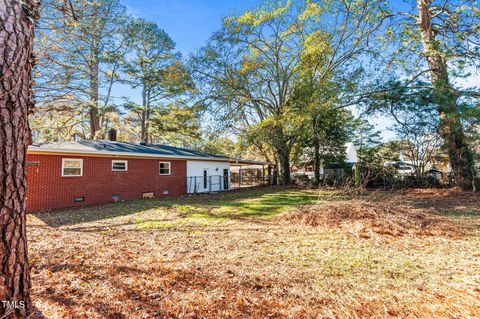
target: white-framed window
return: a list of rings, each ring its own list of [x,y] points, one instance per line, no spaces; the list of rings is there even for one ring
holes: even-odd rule
[[[159,162],[159,175],[171,175],[171,162]]]
[[[128,171],[128,161],[126,160],[112,160],[112,171]]]
[[[83,159],[62,158],[62,176],[65,177],[70,177],[83,176]]]

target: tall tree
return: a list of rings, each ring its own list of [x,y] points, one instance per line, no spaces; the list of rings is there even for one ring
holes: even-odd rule
[[[444,35],[449,32],[451,28],[460,36],[468,37],[470,32],[477,32],[475,38],[479,38],[478,33],[478,19],[475,28],[465,31],[458,28],[458,24],[468,23],[468,21],[456,21],[462,16],[452,12],[452,4],[447,1],[441,6],[436,4],[431,0],[417,0],[417,8],[418,12],[417,23],[420,31],[424,57],[428,64],[433,91],[440,115],[439,133],[445,141],[448,151],[451,165],[457,182],[463,189],[475,189],[473,153],[467,144],[461,119],[459,115],[457,94],[451,83],[448,69],[446,53],[442,47],[440,33],[445,31]],[[474,39],[470,39],[473,45],[480,45]],[[469,43],[467,38],[465,42]]]
[[[279,162],[283,183],[290,182],[290,155],[293,147],[306,127],[311,127],[304,117],[308,107],[313,111],[317,107],[322,107],[319,99],[322,95],[322,83],[328,83],[334,74],[349,70],[354,61],[359,61],[375,31],[379,28],[387,14],[382,9],[380,2],[362,1],[349,2],[343,1],[303,1],[299,2],[281,1],[277,3],[268,3],[261,7],[238,16],[225,19],[224,28],[215,34],[209,44],[193,60],[193,70],[199,83],[203,84],[204,101],[216,111],[223,124],[230,122],[232,127],[244,128],[250,132],[255,129],[263,142],[274,148]],[[295,94],[300,86],[304,86],[301,90],[303,94]]]
[[[472,103],[472,99],[478,99],[480,95],[477,89],[466,89],[459,85],[458,79],[471,77],[479,66],[480,57],[479,42],[480,44],[479,22],[480,12],[475,1],[467,0],[452,1],[416,0],[415,5],[405,12],[397,9],[393,10],[395,14],[394,25],[386,29],[386,51],[389,56],[388,66],[396,71],[395,77],[400,78],[404,88],[403,95],[393,98],[400,99],[413,95],[424,95],[430,97],[430,102],[436,106],[438,117],[438,133],[442,138],[449,156],[450,162],[457,185],[465,189],[475,189],[475,173],[473,154],[465,134],[465,127],[470,109],[475,108],[476,103]],[[394,85],[393,89],[398,91],[398,85]]]
[[[6,318],[25,318],[30,305],[29,288],[30,288],[27,251],[25,198],[26,187],[25,178],[25,161],[27,148],[30,142],[30,132],[28,122],[28,116],[34,109],[34,100],[32,90],[32,70],[34,58],[32,53],[35,23],[38,18],[38,1],[32,1],[1,0],[0,5],[0,210],[1,226],[0,255],[0,301],[17,301],[16,308],[6,308],[4,303],[0,309],[0,316]]]
[[[128,53],[122,63],[122,70],[126,76],[122,81],[136,88],[141,88],[142,104],[138,105],[131,103],[127,104],[139,117],[141,127],[140,132],[140,139],[149,143],[151,130],[150,126],[152,118],[166,112],[167,108],[161,109],[167,104],[193,88],[189,75],[182,63],[180,53],[175,51],[175,44],[168,34],[155,23],[138,18],[130,21],[126,29],[127,38],[126,45]]]
[[[303,112],[303,120],[306,124],[302,135],[301,142],[298,146],[304,148],[301,153],[307,158],[313,161],[315,180],[315,184],[319,185],[321,176],[320,169],[322,165],[329,161],[343,161],[345,154],[345,144],[351,137],[353,118],[350,112],[341,106],[340,96],[344,87],[335,81],[315,81],[313,76],[307,76],[305,81],[300,82],[295,93],[296,99],[299,103],[304,103]]]
[[[302,125],[297,115],[295,102],[291,100],[292,84],[297,73],[301,50],[301,27],[295,15],[290,14],[292,9],[290,2],[269,5],[247,12],[239,16],[226,18],[223,29],[215,34],[208,45],[192,58],[192,70],[201,89],[203,102],[211,108],[217,118],[226,126],[245,132],[255,130],[259,141],[267,143],[275,149],[281,172],[281,181],[285,184],[290,183],[290,155],[292,148],[298,137],[298,126]]]
[[[360,83],[366,82],[365,70],[367,62],[374,52],[374,40],[385,19],[389,16],[382,2],[376,1],[357,1],[353,2],[337,1],[307,1],[304,10],[298,19],[305,21],[304,34],[304,45],[301,62],[299,69],[300,78],[297,82],[296,100],[303,105],[303,109],[305,121],[309,123],[306,127],[311,133],[310,146],[314,149],[315,175],[318,184],[320,176],[320,162],[321,158],[320,149],[326,147],[330,142],[330,148],[335,144],[338,149],[343,151],[342,134],[349,125],[348,114],[341,108],[353,104],[363,88]],[[336,128],[331,124],[337,124]]]
[[[45,3],[39,27],[40,32],[35,46],[36,54],[39,60],[38,67],[36,71],[36,90],[39,107],[49,112],[72,113],[72,118],[63,124],[75,127],[76,133],[92,139],[102,137],[105,132],[104,115],[109,109],[111,102],[111,93],[112,85],[118,79],[119,63],[125,51],[123,32],[127,18],[125,7],[120,4],[119,0],[102,0],[96,1],[78,0],[74,2],[76,19],[65,19],[65,15],[74,14],[64,10],[65,0],[53,0]],[[88,130],[83,129],[85,123]]]

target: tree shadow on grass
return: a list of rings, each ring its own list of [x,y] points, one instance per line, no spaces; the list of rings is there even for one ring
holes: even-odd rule
[[[33,213],[32,215],[39,219],[47,225],[51,227],[58,227],[85,223],[129,215],[156,208],[165,207],[165,204],[155,198],[151,200],[136,200],[114,203],[90,206],[79,208],[73,208],[56,210],[45,212]]]
[[[432,190],[430,191],[424,191],[406,195],[406,199],[413,207],[431,209],[435,215],[447,217],[467,226],[472,229],[480,229],[480,195],[477,193],[467,192],[456,190]]]
[[[35,306],[33,304],[30,309],[29,315],[28,315],[27,319],[47,319],[47,317],[45,317],[42,311]]]
[[[40,293],[38,297],[49,300],[49,301],[61,306],[63,308],[72,313],[78,312],[78,308],[82,308],[86,310],[92,309],[104,318],[109,319],[124,319],[128,318],[126,315],[114,309],[112,309],[110,305],[100,300],[101,299],[90,302],[79,302],[75,301],[72,297],[66,297],[58,294],[52,293]],[[33,319],[47,319],[39,312],[38,317],[36,313]],[[84,318],[84,316],[80,316],[77,318]]]
[[[463,191],[455,189],[408,189],[399,191],[385,192],[371,192],[366,199],[376,201],[383,197],[387,201],[403,206],[425,210],[435,215],[449,218],[470,230],[477,231],[480,229],[480,195],[477,193]],[[380,193],[381,196],[375,196]]]
[[[235,219],[251,217],[259,218],[271,216],[277,214],[283,210],[300,205],[314,203],[318,198],[318,193],[312,192],[304,192],[288,188],[273,187],[260,189],[210,195],[185,196],[146,200],[136,200],[77,208],[65,209],[31,214],[50,227],[62,227],[132,215],[154,209],[160,210],[165,209],[183,209],[188,216],[209,219]]]
[[[236,277],[233,270],[223,273],[212,274],[205,269],[197,267],[191,268],[174,268],[163,265],[158,265],[147,267],[138,267],[123,265],[118,265],[111,267],[95,265],[95,271],[100,274],[97,280],[91,280],[92,290],[87,286],[80,288],[74,287],[76,293],[67,295],[54,286],[43,289],[34,294],[34,298],[44,300],[54,304],[66,313],[75,314],[72,318],[84,318],[84,314],[93,312],[101,318],[157,318],[176,318],[188,310],[189,318],[210,317],[218,308],[236,315],[232,317],[240,317],[245,310],[251,311],[255,310],[264,317],[275,308],[267,294],[263,290],[273,284],[270,280],[258,278],[250,278]],[[57,266],[52,263],[43,266],[61,277],[62,273],[54,270],[61,269],[75,270],[80,278],[83,270],[93,266],[86,264],[81,267],[77,264]],[[230,302],[245,293],[254,295],[258,301],[248,305]],[[210,298],[209,294],[215,295],[218,290],[225,294],[225,298]],[[192,299],[192,291],[202,299],[196,300]]]

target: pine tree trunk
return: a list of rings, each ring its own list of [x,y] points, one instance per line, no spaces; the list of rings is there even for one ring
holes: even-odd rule
[[[320,184],[320,165],[321,167],[320,158],[320,141],[317,132],[317,125],[318,123],[317,118],[314,118],[313,123],[313,131],[314,157],[314,164],[315,186],[319,186]]]
[[[456,183],[465,190],[470,190],[475,188],[474,181],[474,164],[473,153],[466,143],[464,131],[459,114],[455,91],[449,81],[448,66],[443,54],[439,50],[435,42],[436,31],[432,28],[430,5],[431,0],[417,0],[418,16],[417,23],[420,29],[424,55],[430,69],[431,80],[440,117],[439,133],[443,139],[447,148],[450,162]]]
[[[15,311],[5,318],[22,318],[26,316],[30,304],[29,293],[29,276],[27,252],[25,199],[26,186],[25,179],[25,162],[27,148],[30,142],[30,132],[28,124],[28,114],[33,111],[34,103],[32,88],[32,76],[33,58],[32,51],[34,36],[34,24],[38,15],[38,5],[37,1],[0,0],[0,216],[1,220],[0,261],[0,301],[15,301]],[[0,302],[0,317],[4,316],[7,311]]]
[[[147,105],[145,111],[145,118],[144,133],[144,137],[146,144],[151,143],[150,137],[149,134],[150,113],[150,106],[147,98]]]
[[[142,142],[148,143],[147,125],[148,117],[147,110],[148,106],[148,102],[145,82],[143,83],[142,92],[142,103],[141,124],[141,134],[140,138]]]
[[[99,102],[99,61],[94,55],[93,60],[93,64],[91,68],[90,81],[90,103],[91,103],[89,111],[90,129],[91,139],[97,138],[97,132],[100,131],[100,121],[98,108]]]
[[[100,33],[98,24],[93,22],[92,27],[92,45],[90,53],[90,60],[89,64],[90,78],[89,80],[90,88],[89,96],[90,100],[89,116],[90,124],[90,131],[91,139],[95,139],[103,137],[97,135],[101,128],[100,124],[99,107],[99,79],[100,57]],[[95,11],[93,15],[95,17],[99,16],[99,12]]]
[[[140,118],[140,139],[141,141],[146,143],[146,129],[145,125],[146,121],[146,111],[144,110],[142,110]]]

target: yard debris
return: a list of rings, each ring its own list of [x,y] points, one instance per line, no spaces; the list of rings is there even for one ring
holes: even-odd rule
[[[298,207],[296,212],[287,214],[282,217],[285,220],[316,227],[321,226],[336,227],[362,238],[371,238],[374,234],[392,236],[396,237],[406,235],[425,236],[454,236],[459,235],[462,231],[461,227],[457,225],[449,218],[434,215],[429,211],[425,209],[415,209],[408,207],[400,206],[393,203],[378,203],[363,201],[338,201],[336,202],[323,202],[313,205],[306,205]]]
[[[469,225],[468,236],[456,237],[426,236],[394,237],[365,232],[366,236],[380,236],[369,240],[361,240],[342,231],[331,231],[337,224],[352,230],[356,222],[361,227],[372,227],[372,214],[376,214],[376,228],[389,221],[396,227],[409,230],[428,221],[425,231],[438,231],[443,227],[437,217],[424,210],[411,210],[404,207],[411,200],[412,207],[433,207],[431,199],[440,200],[440,196],[424,193],[389,194],[367,193],[360,199],[345,202],[346,194],[339,192],[318,192],[276,189],[267,189],[262,192],[241,192],[197,200],[201,196],[170,200],[125,202],[77,210],[65,210],[49,214],[29,215],[28,229],[32,283],[32,299],[38,314],[30,318],[67,319],[222,318],[278,318],[370,318],[480,318],[480,233],[479,210],[470,202],[435,202],[435,212],[445,209],[456,221]],[[298,216],[294,219],[262,218],[258,216],[274,216],[295,208],[300,204],[316,203],[318,198],[325,201],[319,205],[299,207],[304,218],[312,209],[319,215],[318,207],[331,207],[326,217],[309,219],[317,228],[306,226]],[[414,216],[389,216],[405,210]],[[392,201],[402,202],[402,207],[395,206]],[[368,203],[368,198],[384,204]]]

